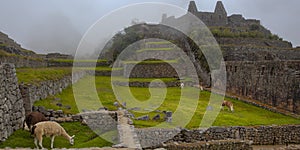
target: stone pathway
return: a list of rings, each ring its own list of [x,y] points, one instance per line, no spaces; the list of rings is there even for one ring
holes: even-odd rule
[[[129,118],[126,117],[124,111],[119,111],[118,114],[118,124],[119,140],[120,144],[114,146],[117,147],[131,148],[136,149],[142,149],[140,142],[137,136],[137,135],[134,130],[134,126],[129,124]]]

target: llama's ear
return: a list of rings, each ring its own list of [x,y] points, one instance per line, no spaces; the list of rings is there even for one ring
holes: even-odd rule
[[[74,138],[76,136],[74,135],[70,138]]]

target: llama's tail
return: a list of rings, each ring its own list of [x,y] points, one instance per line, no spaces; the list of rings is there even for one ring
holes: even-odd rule
[[[36,127],[36,125],[34,125],[31,129],[31,135],[35,134],[34,133],[34,131]]]

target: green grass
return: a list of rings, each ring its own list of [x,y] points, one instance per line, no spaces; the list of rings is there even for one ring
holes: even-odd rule
[[[187,124],[186,128],[198,128],[207,106],[211,93],[203,90],[198,98],[198,104],[195,103],[194,99],[198,97],[196,93],[198,89],[194,88],[186,88],[182,89],[187,93],[180,102],[179,98],[181,94],[181,88],[176,87],[167,88],[166,92],[160,88],[150,88],[152,89],[134,87],[128,88],[120,86],[116,86],[117,94],[121,99],[122,102],[126,102],[129,109],[137,105],[141,110],[137,112],[133,112],[136,117],[148,114],[151,118],[158,113],[153,111],[149,113],[148,109],[164,111],[162,110],[168,110],[173,112],[181,106],[181,110],[179,114],[179,119],[192,117],[191,121]],[[213,126],[245,126],[266,125],[270,125],[274,124],[278,125],[291,124],[300,124],[300,119],[297,119],[287,116],[269,111],[237,100],[226,98],[226,100],[232,101],[234,105],[235,111],[233,114],[226,109],[220,112],[213,124]],[[110,77],[95,77],[95,82],[90,77],[86,77],[74,85],[74,88],[82,90],[78,94],[83,101],[77,102],[77,105],[82,109],[96,110],[100,107],[104,106],[111,110],[116,110],[117,108],[112,104],[117,101],[111,86]],[[35,105],[42,105],[54,109],[62,109],[68,113],[78,113],[77,107],[76,107],[72,89],[69,87],[61,94],[54,96],[61,99],[60,102],[64,105],[71,105],[71,111],[64,108],[59,108],[55,105],[57,101],[55,101],[53,96],[44,100],[36,102]],[[161,124],[163,121],[162,119],[158,121],[140,121],[134,120],[135,127],[148,127]],[[97,93],[95,97],[89,88],[87,88],[94,84],[95,84]],[[133,96],[127,95],[129,89],[133,94]],[[190,110],[193,106],[197,107],[196,111]],[[162,100],[163,95],[166,94],[166,98]],[[160,113],[163,119],[163,113]],[[147,81],[151,79],[143,79]],[[150,102],[146,101],[150,98]],[[137,101],[133,100],[137,99]]]
[[[156,79],[157,78],[129,78],[129,82],[150,82]],[[127,81],[127,78],[126,78],[122,76],[117,76],[112,78],[114,79],[112,80],[117,81],[125,81],[123,82]],[[168,82],[177,81],[177,78],[160,78],[160,80],[164,82]]]
[[[178,63],[179,60],[177,59],[175,60],[155,60],[141,61],[123,61],[124,64],[154,64],[169,63]]]
[[[135,52],[139,53],[147,51],[167,51],[174,50],[174,48],[172,47],[168,47],[164,48],[147,48],[138,50]]]
[[[67,140],[62,137],[56,137],[54,143],[54,148],[75,148],[96,147],[102,147],[111,146],[112,144],[101,138],[86,126],[81,125],[79,122],[74,122],[70,123],[63,123],[61,124],[65,129],[70,136],[75,135],[75,142],[73,146],[70,145],[68,140]],[[34,138],[31,136],[29,131],[27,131],[20,129],[15,132],[4,142],[0,143],[0,148],[4,148],[8,147],[13,148],[21,148],[19,147],[26,148],[35,148],[34,142]],[[50,138],[48,137],[44,137],[43,140],[43,146],[46,148],[50,148]]]
[[[83,69],[84,70],[88,70],[103,71],[115,71],[124,69],[122,68],[112,68],[108,66],[99,66],[97,67],[82,67],[78,68],[79,70]]]
[[[91,60],[93,59],[85,59],[87,60],[83,59],[79,59],[81,60],[75,60],[76,63],[77,62],[81,62],[90,63],[94,62],[94,63],[98,62],[99,63],[103,62],[107,62],[107,60],[99,59]],[[73,63],[75,61],[73,59],[51,59],[50,61],[56,62],[60,62]]]
[[[173,44],[171,42],[167,41],[159,41],[157,42],[146,42],[146,44],[152,44],[156,45],[167,44]]]
[[[43,81],[52,80],[57,80],[62,78],[67,75],[71,75],[71,68],[17,68],[16,71],[19,83],[32,84],[37,84]]]

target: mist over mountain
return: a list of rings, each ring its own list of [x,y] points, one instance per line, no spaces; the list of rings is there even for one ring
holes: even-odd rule
[[[38,53],[42,53],[57,52],[73,54],[75,51],[82,37],[89,28],[98,20],[103,16],[108,14],[114,10],[131,4],[147,2],[160,2],[175,5],[186,10],[190,0],[180,0],[176,1],[172,0],[114,0],[110,1],[94,0],[87,1],[81,0],[74,0],[70,1],[66,0],[53,0],[49,1],[41,0],[28,0],[24,1],[16,0],[2,0],[0,7],[0,31],[5,33],[22,45],[22,47],[32,50]],[[241,0],[237,1],[233,0],[223,0],[224,5],[229,15],[234,14],[242,14],[247,18],[257,19],[261,20],[262,24],[275,34],[277,34],[284,39],[292,42],[294,47],[300,44],[298,36],[300,32],[299,28],[300,20],[298,16],[300,9],[298,9],[300,2],[299,0],[291,0],[287,1],[281,0]],[[213,11],[217,0],[212,0],[208,1],[204,0],[195,0],[196,3],[200,11]]]

